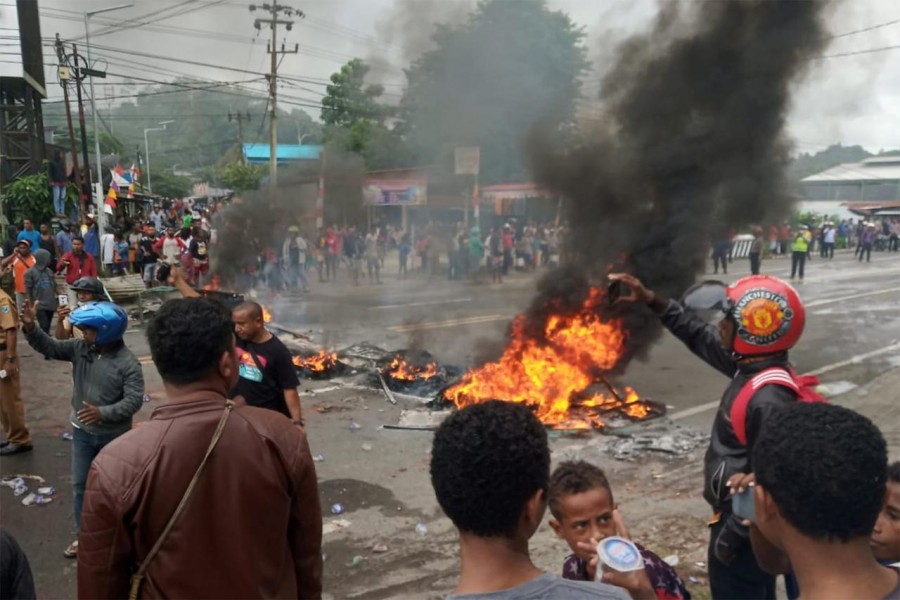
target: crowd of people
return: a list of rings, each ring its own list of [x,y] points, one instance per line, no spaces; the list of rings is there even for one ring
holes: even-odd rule
[[[432,223],[406,231],[399,226],[378,223],[368,228],[334,225],[320,228],[313,236],[306,237],[298,225],[289,225],[282,233],[274,232],[271,241],[263,243],[258,260],[246,265],[246,282],[242,287],[264,285],[274,292],[298,289],[309,292],[310,273],[314,273],[319,283],[339,280],[338,271],[346,271],[346,280],[357,286],[366,279],[371,285],[380,285],[387,274],[386,259],[389,253],[397,252],[396,278],[401,280],[413,276],[433,277],[442,272],[452,281],[488,275],[497,283],[512,270],[525,272],[559,263],[559,247],[565,228],[535,223],[518,225],[515,218],[482,234],[479,226],[467,228],[461,223]]]
[[[871,262],[871,251],[900,252],[900,217],[885,217],[880,219],[858,220],[855,224],[853,218],[837,222],[825,220],[817,224],[802,224],[793,229],[786,221],[782,226],[771,225],[767,241],[763,228],[757,225],[751,228],[753,238],[748,255],[752,274],[760,274],[762,259],[766,256],[786,255],[791,257],[791,280],[797,279],[803,283],[806,263],[817,251],[820,258],[833,260],[835,249],[854,248],[854,256],[860,261]],[[731,260],[733,231],[712,242],[712,254],[714,273],[718,273],[719,264],[727,274],[727,265]]]

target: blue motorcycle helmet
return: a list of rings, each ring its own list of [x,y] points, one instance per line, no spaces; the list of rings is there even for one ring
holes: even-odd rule
[[[69,316],[70,321],[73,326],[83,329],[88,328],[96,330],[97,334],[94,343],[100,347],[121,340],[128,326],[128,316],[122,308],[112,302],[96,302],[75,309]]]

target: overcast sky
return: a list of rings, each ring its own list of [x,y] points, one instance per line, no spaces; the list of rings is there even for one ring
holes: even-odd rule
[[[813,152],[834,143],[859,144],[871,151],[900,147],[900,1],[896,0],[843,0],[829,15],[829,30],[837,36],[796,90],[788,128],[799,152]],[[94,17],[91,28],[97,56],[108,61],[108,71],[153,80],[168,80],[177,73],[218,81],[241,81],[243,86],[263,93],[266,85],[260,76],[269,66],[266,43],[272,34],[265,28],[258,36],[252,21],[262,14],[248,12],[248,2],[233,0],[137,0],[136,6]],[[461,19],[475,0],[278,0],[308,14],[289,31],[278,34],[290,47],[299,42],[300,54],[285,56],[278,73],[310,80],[287,83],[280,91],[287,101],[316,106],[324,92],[324,80],[349,59],[357,56],[377,63],[376,77],[387,84],[386,98],[396,100],[403,89],[402,69],[427,43],[430,22]],[[568,13],[586,32],[590,58],[599,64],[609,56],[616,40],[647,27],[656,11],[657,0],[549,0],[550,6]],[[76,38],[85,34],[81,12],[114,6],[128,0],[40,0],[42,37]],[[128,50],[253,71],[257,75],[125,54],[115,50]],[[98,96],[133,94],[136,88],[117,78],[107,79]],[[123,22],[138,17],[159,22],[103,33],[113,18]],[[51,100],[62,97],[52,69],[47,70],[48,92]],[[596,95],[598,74],[586,81],[586,90]],[[834,56],[887,47],[894,49],[848,56]],[[53,62],[52,48],[45,48],[45,63]],[[895,23],[849,35],[845,34],[891,22]],[[318,118],[318,111],[308,105],[309,112]],[[163,15],[187,11],[168,19]],[[602,73],[604,64],[594,65]]]

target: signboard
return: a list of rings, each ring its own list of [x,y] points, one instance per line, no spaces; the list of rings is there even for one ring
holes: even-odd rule
[[[455,149],[455,175],[478,175],[480,170],[480,147],[460,147]]]
[[[0,29],[3,35],[3,58],[0,62],[0,77],[24,78],[27,83],[42,96],[46,97],[41,35],[38,8],[38,2],[34,0],[0,0]]]
[[[395,180],[367,180],[362,190],[365,204],[373,206],[399,206],[424,205],[427,201],[427,179],[397,179]]]

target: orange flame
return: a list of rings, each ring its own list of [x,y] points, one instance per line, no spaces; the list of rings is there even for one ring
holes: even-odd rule
[[[623,356],[627,334],[620,320],[604,320],[598,313],[598,308],[605,300],[604,291],[592,287],[589,294],[575,315],[552,314],[546,321],[543,328],[544,340],[533,339],[526,332],[526,316],[518,315],[512,322],[510,340],[503,354],[498,360],[466,373],[459,382],[443,393],[444,398],[459,408],[494,399],[523,403],[534,408],[536,416],[545,424],[560,429],[603,428],[602,414],[617,409],[635,420],[645,418],[652,412],[632,388],[626,388],[624,394],[595,394],[588,398],[579,398],[579,394],[595,383],[597,373],[611,370]]]
[[[321,373],[334,367],[338,361],[338,357],[336,353],[329,353],[324,350],[320,350],[319,352],[311,356],[306,357],[297,355],[293,356],[292,362],[297,368],[304,369],[314,372]]]
[[[262,307],[263,319],[264,323],[269,324],[272,320],[272,315],[270,311],[265,307],[264,306]]]
[[[211,282],[203,286],[203,291],[216,291],[220,289],[220,280],[218,274],[212,276]]]
[[[401,356],[395,356],[384,370],[385,375],[397,380],[407,381],[426,380],[430,379],[438,375],[438,365],[433,361],[423,365],[418,365],[411,363]]]

